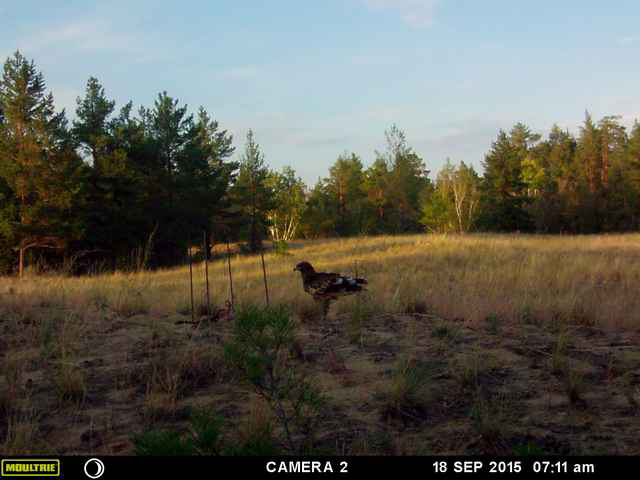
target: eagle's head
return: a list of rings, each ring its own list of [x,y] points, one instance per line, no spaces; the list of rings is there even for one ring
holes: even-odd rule
[[[309,273],[314,273],[315,271],[311,264],[305,261],[303,262],[298,263],[294,269],[294,271],[300,271],[303,275]]]

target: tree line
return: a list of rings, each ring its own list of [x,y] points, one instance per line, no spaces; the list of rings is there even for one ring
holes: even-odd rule
[[[481,175],[471,165],[447,163],[431,181],[425,162],[408,143],[403,131],[393,124],[386,132],[386,147],[367,168],[358,154],[346,151],[337,158],[326,177],[308,188],[290,166],[276,172],[268,167],[254,133],[250,130],[237,162],[232,137],[202,106],[194,114],[165,92],[159,93],[152,106],[134,109],[131,101],[117,110],[96,77],[88,79],[84,96],[77,99],[75,119],[70,123],[64,110],[57,113],[53,98],[34,63],[17,52],[5,62],[0,87],[0,273],[23,272],[25,265],[41,264],[79,268],[98,265],[107,270],[128,269],[175,265],[184,261],[188,247],[203,244],[208,255],[212,244],[228,241],[244,242],[248,251],[259,251],[265,238],[281,243],[297,238],[430,232],[498,231],[502,232],[589,233],[638,230],[640,223],[640,125],[637,120],[629,133],[616,117],[608,116],[595,123],[588,113],[577,137],[554,125],[546,139],[519,122],[508,133],[501,130],[485,156]]]

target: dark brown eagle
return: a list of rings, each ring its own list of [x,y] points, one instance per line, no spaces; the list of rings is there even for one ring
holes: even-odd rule
[[[310,263],[305,261],[297,264],[293,271],[300,271],[302,276],[304,290],[313,296],[314,300],[323,304],[323,319],[326,319],[331,301],[337,300],[341,296],[349,295],[357,293],[365,289],[361,285],[369,283],[363,278],[355,278],[334,273],[316,272]]]

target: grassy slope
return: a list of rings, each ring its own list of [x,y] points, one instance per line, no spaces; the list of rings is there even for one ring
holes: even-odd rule
[[[561,237],[487,236],[447,237],[422,235],[308,242],[292,245],[289,256],[266,256],[271,302],[286,302],[300,319],[299,343],[304,354],[297,360],[331,398],[331,411],[318,434],[320,444],[340,453],[510,453],[520,445],[531,445],[549,453],[640,453],[639,438],[640,325],[637,287],[640,276],[640,236]],[[13,452],[130,453],[130,435],[151,425],[183,428],[190,406],[213,405],[243,432],[264,416],[264,406],[224,366],[221,346],[231,328],[223,322],[193,330],[190,325],[174,323],[188,316],[188,267],[150,273],[77,278],[35,277],[24,280],[0,279],[0,362],[0,451]],[[323,324],[292,266],[306,259],[321,269],[367,276],[370,291],[359,299],[342,299],[333,307],[328,324]],[[241,303],[265,302],[259,257],[233,257],[232,262],[236,299]],[[220,260],[209,266],[213,300],[219,304],[228,297],[226,265]],[[202,303],[203,267],[195,267],[195,297]]]

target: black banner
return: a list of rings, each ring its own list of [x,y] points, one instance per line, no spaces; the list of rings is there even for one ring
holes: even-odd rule
[[[38,478],[83,479],[170,478],[176,479],[207,478],[226,478],[230,475],[249,475],[253,478],[336,476],[341,478],[371,476],[414,478],[514,478],[547,477],[600,478],[632,474],[640,467],[640,457],[587,456],[557,457],[473,457],[451,456],[399,457],[276,457],[270,458],[248,457],[139,457],[107,456],[83,457],[77,456],[12,456],[2,458],[1,479]]]

